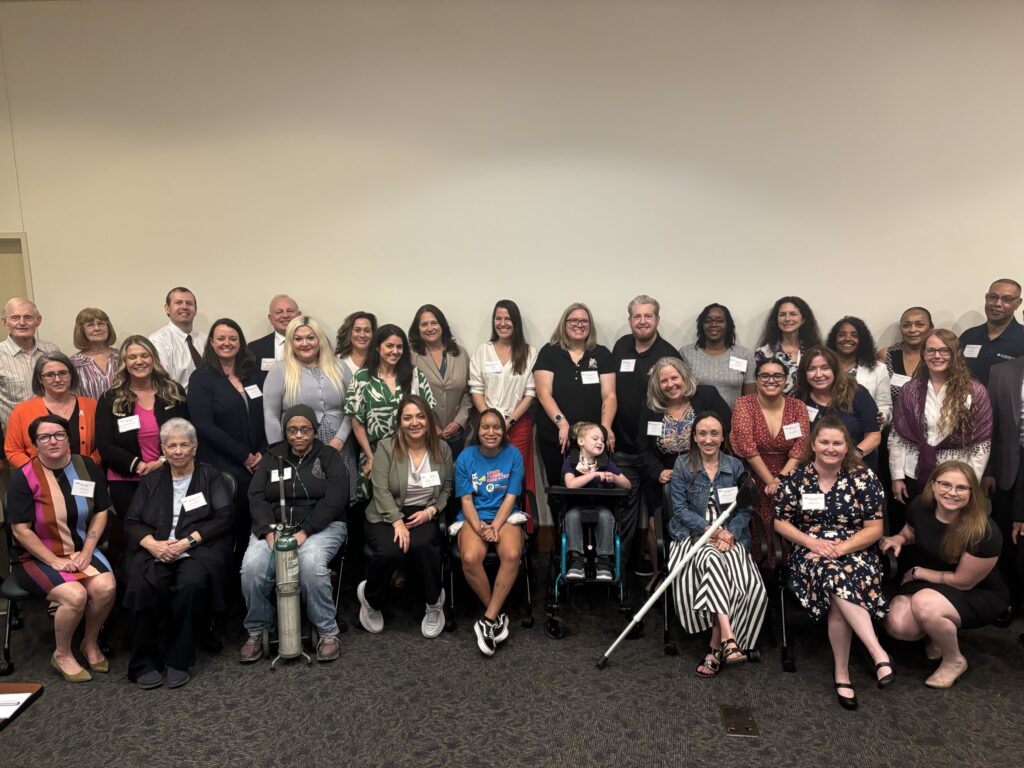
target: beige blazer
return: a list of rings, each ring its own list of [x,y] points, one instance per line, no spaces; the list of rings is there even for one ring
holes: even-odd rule
[[[394,455],[394,438],[386,438],[379,442],[374,454],[371,475],[373,495],[364,513],[368,523],[386,522],[390,524],[402,518],[401,510],[403,506],[407,490],[408,474],[408,459],[397,460]],[[440,462],[431,461],[431,469],[439,473],[440,485],[434,488],[431,502],[438,510],[443,511],[451,495],[453,478],[453,465],[450,448],[444,441],[440,441],[441,457]]]

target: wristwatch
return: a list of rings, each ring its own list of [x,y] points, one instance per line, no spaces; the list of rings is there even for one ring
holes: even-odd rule
[[[564,419],[563,415],[560,413],[554,417],[554,422],[557,424],[561,423]]]
[[[917,574],[918,566],[914,566],[910,571],[911,579],[915,581],[917,580]]]
[[[188,545],[188,549],[191,550],[199,545],[199,540],[189,535],[188,540],[189,544]]]

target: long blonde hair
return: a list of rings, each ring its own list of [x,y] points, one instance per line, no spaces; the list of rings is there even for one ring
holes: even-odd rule
[[[937,504],[933,487],[936,480],[942,475],[948,472],[958,472],[964,475],[971,489],[969,501],[959,513],[956,520],[949,524],[942,541],[940,553],[944,560],[950,563],[957,563],[964,552],[980,543],[988,533],[989,519],[988,508],[983,498],[978,480],[972,468],[965,462],[950,460],[940,464],[933,470],[922,492],[923,501],[933,511]]]
[[[338,361],[334,356],[331,344],[321,325],[314,318],[304,315],[292,318],[287,327],[285,333],[284,358],[284,387],[285,393],[284,406],[288,407],[300,403],[299,395],[303,365],[296,357],[292,343],[296,332],[301,327],[309,327],[317,337],[319,342],[317,365],[325,376],[331,381],[344,400],[346,389]]]
[[[940,412],[939,427],[956,435],[963,435],[973,433],[973,426],[970,421],[970,407],[967,399],[973,396],[972,380],[970,371],[961,353],[957,336],[947,329],[939,328],[931,331],[925,336],[921,346],[923,362],[925,345],[930,337],[937,336],[952,352],[945,387],[945,396]],[[927,365],[919,365],[914,375],[914,379],[921,379],[928,387],[929,371]]]
[[[147,337],[140,335],[131,335],[124,340],[120,347],[117,367],[110,389],[114,394],[112,409],[115,416],[126,416],[132,414],[138,397],[130,389],[131,376],[126,367],[126,351],[129,346],[135,345],[144,347],[152,357],[153,367],[151,376],[156,396],[172,406],[185,400],[185,395],[180,385],[170,377],[160,360],[155,348]]]

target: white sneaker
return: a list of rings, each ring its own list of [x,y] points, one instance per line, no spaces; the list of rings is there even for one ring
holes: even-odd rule
[[[384,625],[384,621],[382,612],[373,608],[367,601],[365,597],[366,580],[362,580],[357,587],[357,597],[360,603],[359,619],[362,626],[366,631],[374,634],[382,632]]]
[[[498,615],[493,625],[493,632],[494,640],[496,644],[503,642],[508,639],[509,633],[509,620],[507,614],[503,612]]]
[[[430,639],[438,637],[444,629],[445,622],[444,613],[445,592],[442,588],[437,602],[433,605],[427,604],[425,614],[421,624],[421,631],[424,637]]]

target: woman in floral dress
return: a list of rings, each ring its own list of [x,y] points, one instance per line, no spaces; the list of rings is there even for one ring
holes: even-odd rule
[[[878,641],[871,619],[882,619],[888,609],[881,590],[881,570],[877,544],[883,532],[884,493],[880,483],[851,447],[852,441],[842,421],[832,413],[822,418],[813,429],[803,463],[792,474],[782,479],[775,497],[776,531],[793,545],[788,558],[789,586],[815,622],[827,619],[829,637],[834,659],[834,679],[839,705],[852,710],[858,705],[849,674],[849,656],[852,636],[855,632],[874,660],[878,688],[886,688],[894,681],[895,673],[889,657]]]

